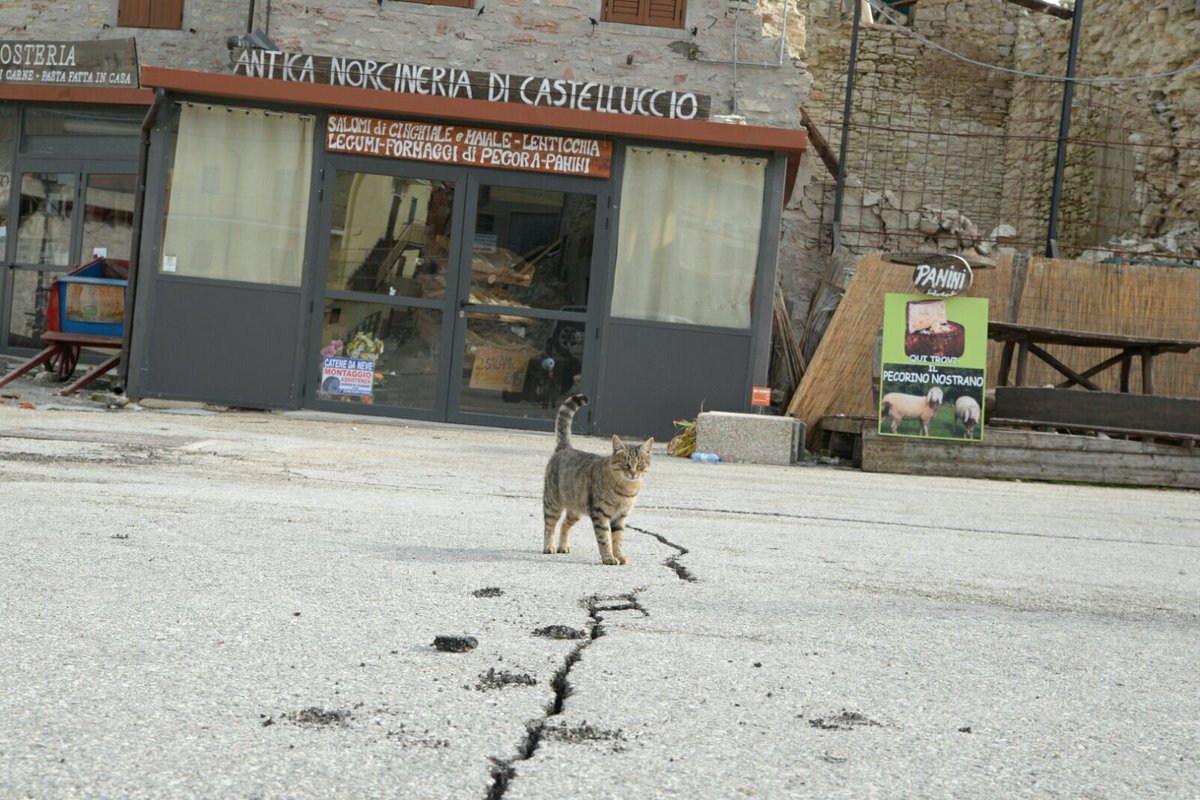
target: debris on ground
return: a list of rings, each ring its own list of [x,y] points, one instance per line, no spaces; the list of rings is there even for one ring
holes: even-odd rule
[[[442,652],[452,652],[456,653],[469,652],[477,647],[478,643],[476,637],[466,636],[436,636],[433,643],[434,648]]]

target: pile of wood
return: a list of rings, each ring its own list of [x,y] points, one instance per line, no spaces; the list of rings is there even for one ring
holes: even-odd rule
[[[792,326],[781,285],[777,283],[775,288],[771,356],[769,370],[769,381],[772,391],[771,407],[782,414],[805,373],[805,362]]]

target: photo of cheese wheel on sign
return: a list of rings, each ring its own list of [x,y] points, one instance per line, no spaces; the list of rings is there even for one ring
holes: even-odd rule
[[[904,345],[904,353],[909,356],[931,356],[958,358],[963,355],[965,348],[965,330],[962,324],[947,319],[946,301],[941,299],[914,300],[906,303],[906,329]]]

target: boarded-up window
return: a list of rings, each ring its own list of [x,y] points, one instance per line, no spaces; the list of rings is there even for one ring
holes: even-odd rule
[[[184,0],[118,0],[118,26],[177,30],[182,29]]]
[[[684,28],[686,0],[603,0],[602,21],[676,28]]]

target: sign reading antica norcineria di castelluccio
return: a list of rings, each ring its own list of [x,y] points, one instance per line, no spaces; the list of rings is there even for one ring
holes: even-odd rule
[[[139,86],[138,66],[135,39],[125,39],[98,41],[0,41],[0,84],[46,85],[51,86],[122,88],[135,88]]]
[[[711,102],[709,96],[690,92],[614,85],[595,82],[518,75],[399,63],[361,58],[328,57],[278,51],[246,49],[233,51],[233,74],[266,79],[441,97],[469,99],[571,109],[599,113],[657,117],[680,120],[703,120],[709,117]]]

